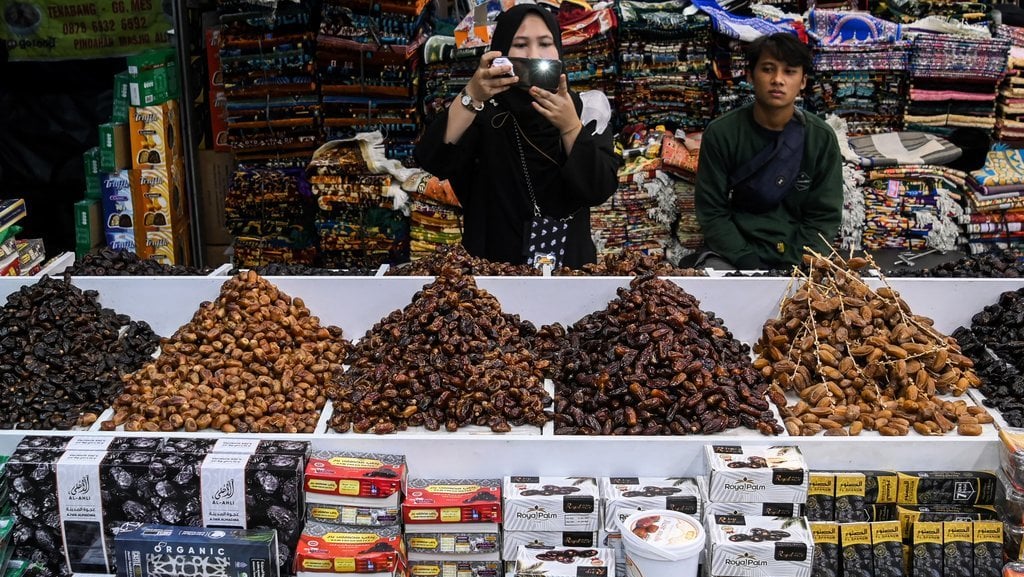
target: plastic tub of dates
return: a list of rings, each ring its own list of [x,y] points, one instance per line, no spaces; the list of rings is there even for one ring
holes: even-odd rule
[[[665,509],[656,509],[637,512],[627,517],[621,524],[622,539],[625,550],[627,575],[650,577],[691,577],[697,575],[699,556],[705,545],[705,533],[700,521],[689,515]]]

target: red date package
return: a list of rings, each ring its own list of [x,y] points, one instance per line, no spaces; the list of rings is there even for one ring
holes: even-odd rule
[[[407,481],[407,470],[405,456],[399,455],[328,451],[314,451],[306,465],[304,486],[307,500],[320,503],[377,506],[397,506]]]
[[[502,521],[501,496],[502,479],[410,479],[405,500],[402,504],[403,518],[406,523],[497,523]]]
[[[406,563],[404,544],[399,527],[357,527],[332,525],[313,522],[307,522],[296,549],[295,568],[300,573],[392,573],[405,567]]]

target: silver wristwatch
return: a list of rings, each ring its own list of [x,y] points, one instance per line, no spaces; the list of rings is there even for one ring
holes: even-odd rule
[[[474,100],[468,93],[465,88],[461,91],[460,102],[467,110],[476,113],[483,111],[485,107],[485,103],[481,102],[478,107],[475,103]]]

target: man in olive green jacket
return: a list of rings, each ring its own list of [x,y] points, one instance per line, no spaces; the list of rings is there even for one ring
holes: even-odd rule
[[[793,35],[779,33],[754,40],[748,51],[748,78],[755,90],[755,103],[727,113],[710,123],[703,135],[696,181],[696,212],[710,257],[697,264],[719,268],[783,268],[800,263],[805,247],[827,252],[827,241],[834,239],[841,221],[843,198],[841,157],[834,132],[820,117],[796,108],[794,102],[804,86],[812,65],[810,50]]]

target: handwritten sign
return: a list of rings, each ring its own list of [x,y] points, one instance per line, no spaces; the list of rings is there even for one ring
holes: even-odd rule
[[[54,60],[100,58],[123,56],[151,48],[168,45],[168,32],[173,26],[170,0],[0,0],[0,40],[6,43],[12,61],[25,60]]]

